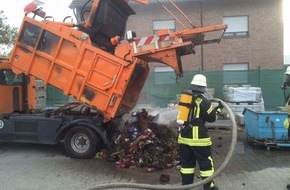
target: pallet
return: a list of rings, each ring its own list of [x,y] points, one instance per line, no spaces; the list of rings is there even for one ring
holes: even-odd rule
[[[206,128],[212,130],[228,130],[232,129],[232,124],[231,120],[217,120],[216,122],[210,123],[206,123]]]
[[[207,126],[206,128],[209,130],[229,130],[232,128],[225,126]]]

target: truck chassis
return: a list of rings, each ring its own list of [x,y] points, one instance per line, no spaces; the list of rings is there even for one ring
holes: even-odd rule
[[[70,157],[75,158],[83,158],[81,159],[91,158],[96,152],[98,150],[107,145],[110,145],[109,130],[109,123],[105,124],[102,122],[103,118],[95,113],[92,113],[90,107],[78,102],[73,102],[59,108],[45,111],[38,113],[27,113],[29,114],[17,113],[6,114],[0,116],[0,142],[17,142],[26,143],[49,144],[58,144],[63,143],[65,149]]]

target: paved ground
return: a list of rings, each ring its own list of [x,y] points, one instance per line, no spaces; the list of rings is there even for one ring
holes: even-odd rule
[[[160,184],[159,177],[161,173],[166,173],[170,175],[170,184],[179,186],[180,182],[179,171],[176,169],[147,173],[140,169],[133,168],[127,169],[118,169],[115,164],[107,162],[103,160],[81,160],[71,159],[65,156],[61,146],[32,145],[26,144],[6,144],[0,144],[0,189],[6,190],[36,190],[40,189],[45,190],[81,190],[98,184],[124,182],[137,183],[141,183]],[[290,183],[290,149],[272,149],[269,151],[264,147],[258,147],[250,145],[245,141],[245,131],[239,130],[238,140],[234,155],[225,169],[215,180],[221,190],[285,190],[287,183]],[[231,138],[231,131],[220,129],[212,129],[210,132],[212,136],[214,145],[213,146],[214,159],[217,167],[222,163],[228,150]],[[201,189],[200,187],[195,189]]]
[[[290,183],[290,149],[288,148],[271,149],[268,151],[265,147],[261,146],[257,146],[251,145],[246,142],[245,133],[242,129],[238,133],[238,139],[236,148],[234,154],[231,159],[230,162],[222,173],[215,180],[221,189],[230,190],[241,190],[245,189],[262,190],[268,189],[277,190],[281,190],[286,189],[287,183]],[[219,140],[215,140],[214,149],[214,153],[217,166],[222,162],[223,155],[221,155],[220,152],[223,154],[227,147],[222,147],[221,150],[218,148],[220,144],[227,144],[225,141],[230,140],[226,138],[220,141],[224,141],[223,142],[219,142]],[[219,131],[215,133],[225,137],[227,135],[223,135],[227,131]]]

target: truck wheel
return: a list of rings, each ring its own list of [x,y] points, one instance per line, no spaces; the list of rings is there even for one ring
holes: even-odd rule
[[[100,141],[100,137],[91,129],[86,127],[74,127],[69,130],[65,136],[65,138],[64,145],[68,155],[72,158],[85,159],[87,159],[93,157],[96,151],[97,147]]]

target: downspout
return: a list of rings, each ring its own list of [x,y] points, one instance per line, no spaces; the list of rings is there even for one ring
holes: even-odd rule
[[[203,26],[203,10],[202,1],[199,1],[200,9],[200,24],[202,28]],[[203,56],[204,58],[203,51],[203,44],[201,44],[201,69],[203,72],[204,68],[204,59]]]

